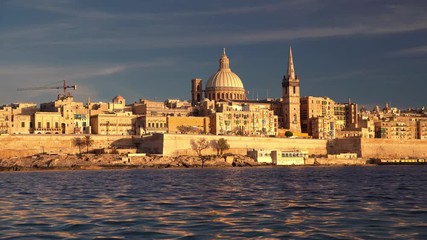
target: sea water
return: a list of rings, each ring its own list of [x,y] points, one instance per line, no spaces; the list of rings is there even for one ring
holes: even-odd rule
[[[198,239],[228,239],[251,238],[294,239],[427,239],[427,166],[377,166],[373,167],[299,167],[265,168],[177,169],[117,170],[87,171],[0,172],[0,239],[92,239],[96,238],[125,239],[179,238]]]

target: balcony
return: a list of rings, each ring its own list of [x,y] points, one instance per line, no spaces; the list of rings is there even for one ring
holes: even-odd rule
[[[35,128],[34,131],[34,133],[39,134],[57,134],[62,133],[62,129],[60,128]]]

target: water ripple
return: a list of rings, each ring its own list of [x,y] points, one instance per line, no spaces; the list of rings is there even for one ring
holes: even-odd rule
[[[170,238],[193,239],[238,239],[247,238],[294,239],[427,239],[426,167],[399,167],[263,168],[187,169],[92,171],[36,172],[0,173],[0,239],[26,238],[31,239],[137,239]]]

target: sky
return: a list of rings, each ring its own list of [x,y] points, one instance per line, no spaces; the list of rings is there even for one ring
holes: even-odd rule
[[[376,105],[384,106],[387,101],[393,106],[403,108],[427,106],[427,0],[404,0],[351,1],[342,0],[166,0],[0,0],[0,105],[18,102],[48,102],[56,99],[58,90],[26,91],[15,91],[20,88],[61,86],[64,79],[70,85],[77,84],[77,90],[70,90],[77,101],[109,101],[117,95],[122,95],[128,104],[143,99],[163,101],[169,98],[187,100],[191,98],[191,78],[202,78],[205,84],[211,75],[217,71],[219,59],[225,47],[230,60],[231,69],[241,78],[250,99],[281,98],[281,82],[287,69],[288,53],[291,45],[296,72],[301,80],[301,96],[327,96],[338,102],[346,102],[348,98],[362,106],[369,108]]]

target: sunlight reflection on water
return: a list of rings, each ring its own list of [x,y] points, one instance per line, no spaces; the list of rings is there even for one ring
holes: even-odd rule
[[[264,168],[188,169],[92,171],[36,172],[0,173],[0,233],[0,239],[25,237],[32,238],[94,238],[98,237],[117,238],[179,238],[184,237],[207,238],[321,238],[365,239],[375,237],[381,238],[420,239],[427,238],[426,167],[411,167],[404,167]]]

